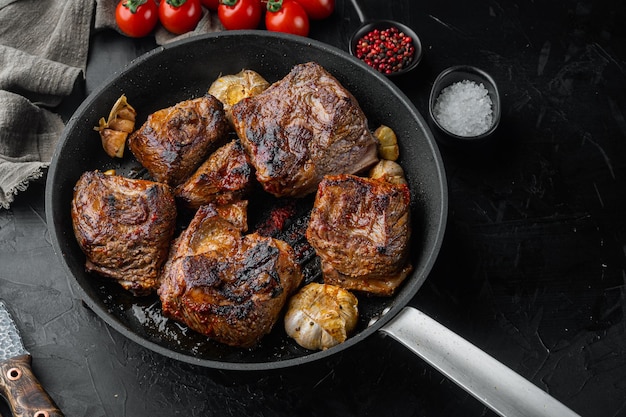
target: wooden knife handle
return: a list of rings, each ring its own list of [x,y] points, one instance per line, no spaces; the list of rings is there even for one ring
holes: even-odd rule
[[[63,415],[54,402],[43,388],[33,373],[31,367],[31,356],[27,354],[5,360],[0,362],[0,393],[8,402],[14,417],[63,417]]]

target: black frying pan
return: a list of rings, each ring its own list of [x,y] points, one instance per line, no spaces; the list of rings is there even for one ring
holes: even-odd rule
[[[442,160],[431,133],[422,117],[405,95],[387,79],[348,54],[333,47],[310,39],[262,31],[232,31],[191,38],[158,48],[139,58],[86,99],[67,124],[50,166],[46,189],[46,215],[54,248],[68,275],[74,277],[85,303],[109,325],[130,339],[165,356],[205,367],[234,370],[265,370],[297,365],[327,357],[352,346],[379,330],[403,340],[401,322],[414,320],[405,308],[426,279],[438,254],[445,230],[447,211],[447,188]],[[285,335],[281,322],[255,349],[236,349],[217,344],[163,317],[157,297],[135,298],[116,284],[85,272],[85,258],[77,244],[72,231],[70,205],[74,185],[83,171],[114,169],[125,175],[138,175],[139,167],[129,151],[123,160],[113,160],[104,153],[97,133],[93,129],[122,93],[138,112],[138,127],[150,113],[180,101],[205,94],[211,82],[222,74],[236,73],[245,68],[255,70],[272,82],[284,77],[295,64],[316,61],[328,70],[357,98],[373,129],[382,123],[391,126],[400,140],[400,163],[403,167],[412,193],[413,246],[412,261],[415,269],[393,298],[360,298],[360,320],[357,333],[344,343],[324,351],[312,352],[299,347]],[[305,266],[315,279],[316,261],[314,255]],[[269,213],[265,206],[252,221],[263,225],[263,213]],[[299,223],[296,218],[291,227],[297,228]],[[262,206],[273,201],[263,198]]]

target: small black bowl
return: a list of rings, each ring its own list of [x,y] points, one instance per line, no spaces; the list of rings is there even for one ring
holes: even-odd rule
[[[374,30],[385,30],[393,27],[397,28],[407,36],[411,37],[415,51],[411,62],[405,67],[400,70],[392,72],[388,74],[382,73],[388,77],[393,77],[405,74],[417,67],[423,55],[423,51],[420,39],[414,31],[409,27],[399,22],[388,20],[377,20],[363,23],[354,33],[351,38],[349,44],[349,52],[356,57],[357,51],[357,43],[365,35]]]
[[[478,68],[467,65],[462,65],[449,68],[441,72],[435,80],[430,93],[429,104],[429,113],[433,132],[437,140],[445,145],[460,146],[466,148],[472,146],[483,145],[489,142],[498,126],[501,118],[501,104],[499,92],[495,81],[489,74]],[[487,90],[492,103],[492,123],[490,128],[483,133],[473,136],[463,136],[450,132],[441,125],[435,116],[434,111],[435,105],[439,96],[443,89],[453,84],[465,80],[473,81],[478,84],[482,84]]]

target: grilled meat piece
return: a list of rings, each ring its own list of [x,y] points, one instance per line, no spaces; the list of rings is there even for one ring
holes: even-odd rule
[[[243,99],[232,107],[233,123],[252,164],[256,170],[256,176],[266,191],[278,197],[289,196],[300,197],[314,192],[324,175],[361,172],[377,162],[377,141],[368,129],[367,120],[356,100],[334,77],[318,64],[312,62],[295,66],[289,74],[263,92],[253,97]]]
[[[255,234],[241,235],[241,219],[228,219],[228,212],[219,213],[215,205],[209,204],[199,208],[189,225],[175,241],[164,269],[161,286],[158,292],[161,300],[164,314],[219,342],[235,347],[252,347],[273,328],[287,299],[301,283],[302,275],[293,250],[286,242]]]
[[[193,175],[175,189],[175,195],[188,207],[196,209],[202,205],[210,203],[225,204],[240,200],[250,188],[252,177],[252,167],[248,164],[248,159],[239,141],[234,140],[215,151],[196,171]]]
[[[239,230],[245,233],[248,229],[247,213],[248,205],[248,200],[241,200],[228,204],[220,205],[216,205],[215,208],[219,216],[225,219]],[[211,239],[206,239],[203,241],[211,242]]]
[[[130,179],[115,175],[106,175],[98,171],[89,171],[82,175],[75,186],[71,209],[74,233],[79,244],[86,257],[86,269],[117,280],[123,287],[137,295],[144,295],[157,289],[159,284],[158,279],[163,265],[167,258],[170,243],[174,232],[177,214],[174,197],[170,187],[164,184],[145,180]]]
[[[385,296],[392,295],[411,270],[408,258],[410,232],[410,195],[408,187],[403,184],[394,184],[383,181],[349,175],[328,176],[320,183],[306,233],[306,237],[321,259],[323,277],[326,284],[338,285],[350,290]]]
[[[188,178],[208,156],[212,152],[223,143],[229,128],[221,102],[209,94],[203,97],[180,102],[173,106],[152,113],[141,127],[131,134],[128,140],[130,150],[136,158],[148,171],[154,180],[174,186],[179,184]]]

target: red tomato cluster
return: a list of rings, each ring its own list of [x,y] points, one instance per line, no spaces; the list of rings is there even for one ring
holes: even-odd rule
[[[200,0],[162,0],[158,3],[154,0],[120,0],[117,6],[115,15],[117,24],[121,31],[125,34],[132,37],[140,37],[145,36],[152,32],[158,21],[170,32],[177,34],[181,34],[193,30],[200,20],[202,16],[202,5]]]
[[[193,30],[202,16],[202,6],[217,12],[220,21],[226,30],[249,29],[257,29],[263,20],[267,30],[289,33],[307,37],[309,32],[310,20],[317,20],[324,19],[330,16],[334,10],[336,0],[120,0],[116,9],[116,21],[121,31],[130,37],[141,37],[150,34],[159,21],[169,31],[175,34],[180,34]]]
[[[334,10],[335,0],[220,0],[217,9],[219,18],[223,26],[227,29],[253,29],[258,28],[265,12],[264,22],[266,30],[289,33],[307,37],[311,20],[319,20],[329,17]]]

